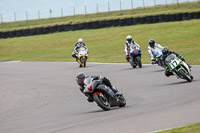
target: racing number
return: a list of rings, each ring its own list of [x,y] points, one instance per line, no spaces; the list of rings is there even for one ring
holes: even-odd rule
[[[175,67],[179,64],[176,62],[176,60],[172,62],[173,67]]]

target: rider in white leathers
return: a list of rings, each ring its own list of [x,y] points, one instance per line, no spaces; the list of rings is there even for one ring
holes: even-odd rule
[[[156,41],[154,39],[150,39],[149,42],[148,50],[147,50],[149,53],[151,57],[151,63],[154,64],[156,60],[155,57],[156,57],[155,52],[157,50],[161,51],[163,47],[159,44],[154,42]]]
[[[72,57],[76,58],[77,60],[77,58],[76,54],[80,51],[78,51],[81,47],[85,47],[83,48],[87,49],[86,45],[84,44],[86,43],[84,43],[82,38],[79,38],[77,43],[75,44],[74,51],[72,53]],[[88,52],[89,54],[89,51]]]
[[[135,46],[140,48],[139,44],[137,44],[133,39],[132,41],[132,36],[128,35],[126,38],[127,42],[126,40],[125,47],[125,49],[124,50],[126,54],[126,59],[128,63],[129,61],[129,55],[130,47],[131,45],[135,45]]]

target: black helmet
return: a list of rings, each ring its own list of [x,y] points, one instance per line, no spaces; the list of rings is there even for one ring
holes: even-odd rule
[[[78,85],[83,86],[84,84],[85,77],[84,73],[79,73],[78,75],[77,73],[76,80],[78,84]]]
[[[155,44],[155,40],[154,39],[150,39],[149,42],[150,47],[154,48]]]
[[[168,55],[169,54],[169,50],[168,47],[165,46],[162,50],[163,55]]]

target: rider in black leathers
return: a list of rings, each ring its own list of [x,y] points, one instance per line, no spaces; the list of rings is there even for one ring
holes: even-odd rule
[[[167,48],[169,47],[165,47],[161,50],[163,54],[162,57],[162,61],[164,62],[165,66],[167,65],[166,64],[165,60],[170,54],[174,54],[180,59],[185,62],[185,60],[183,56],[173,51],[171,51]],[[171,73],[168,67],[166,67],[164,68],[166,68],[165,71],[165,75],[168,77],[174,74],[172,72]],[[191,67],[188,63],[189,68],[191,68]]]
[[[76,77],[77,84],[80,86],[80,90],[83,94],[84,93],[84,89],[87,87],[84,85],[84,80],[87,78],[92,78],[94,80],[101,80],[103,84],[104,84],[110,88],[111,88],[111,89],[116,95],[119,94],[117,88],[113,86],[112,85],[109,79],[100,75],[98,76],[85,76],[85,74],[83,73],[79,73]],[[86,99],[90,102],[93,102],[93,100],[90,95],[85,95],[89,98]]]

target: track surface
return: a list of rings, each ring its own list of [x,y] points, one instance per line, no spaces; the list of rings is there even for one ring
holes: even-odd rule
[[[118,133],[122,132],[131,133],[144,133],[181,126],[198,122],[200,122],[200,72],[200,66],[193,66],[192,69],[194,80],[191,84],[174,76],[168,78],[164,76],[162,68],[155,65],[144,65],[142,69],[132,69],[130,64],[112,64],[88,63],[86,68],[78,68],[76,63],[70,63],[60,62],[56,63],[52,62],[10,62],[6,63],[0,63],[0,133],[95,133],[111,133],[115,132]],[[123,108],[115,108],[109,111],[104,111],[95,104],[87,102],[86,98],[79,90],[75,80],[75,75],[80,72],[85,72],[86,75],[98,75],[100,74],[111,79],[112,83],[123,93],[127,101],[127,106]]]

